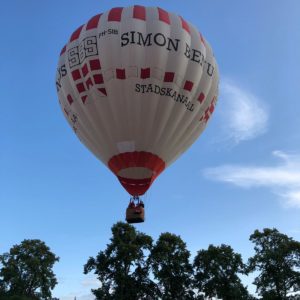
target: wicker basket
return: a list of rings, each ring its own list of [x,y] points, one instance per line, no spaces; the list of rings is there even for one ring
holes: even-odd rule
[[[137,206],[133,207],[128,207],[126,210],[126,221],[129,223],[139,223],[144,222],[145,218],[144,208],[141,206]]]

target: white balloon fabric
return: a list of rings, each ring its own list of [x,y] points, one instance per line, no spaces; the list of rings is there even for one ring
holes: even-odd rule
[[[136,6],[124,8],[119,7],[95,16],[73,33],[68,43],[61,51],[56,78],[56,85],[60,104],[67,120],[80,140],[116,175],[123,186],[131,195],[136,196],[144,194],[158,175],[186,150],[199,136],[205,128],[217,102],[218,86],[218,68],[210,46],[196,28],[181,17],[156,7]]]

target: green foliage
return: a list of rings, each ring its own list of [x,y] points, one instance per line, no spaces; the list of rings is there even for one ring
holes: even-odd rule
[[[230,300],[237,299],[235,300],[249,299],[250,297],[246,289],[242,284],[240,279],[238,276],[239,273],[243,274],[245,271],[245,265],[244,265],[240,254],[235,253],[231,247],[227,245],[222,245],[218,247],[210,245],[207,250],[202,250],[198,252],[194,260],[194,285],[196,289],[205,293],[206,296],[220,298],[224,300]]]
[[[160,236],[152,250],[149,259],[155,278],[157,279],[162,290],[162,300],[176,300],[193,299],[193,292],[191,287],[192,273],[192,267],[189,261],[190,254],[186,247],[186,245],[180,237],[170,233],[162,233]]]
[[[295,292],[300,290],[300,243],[296,241],[284,234],[279,233],[277,229],[270,229],[266,228],[261,232],[257,230],[250,236],[250,240],[255,244],[255,255],[249,259],[249,271],[260,270],[260,275],[256,277],[254,283],[257,287],[258,294],[264,298],[262,299],[288,299],[287,294],[292,291]]]
[[[97,300],[103,300],[190,300],[194,299],[203,300],[207,297],[217,297],[224,300],[255,300],[256,298],[250,295],[241,282],[238,274],[247,274],[255,270],[260,271],[260,275],[255,280],[259,293],[263,300],[296,299],[298,296],[287,296],[287,292],[300,290],[300,278],[298,270],[300,266],[300,243],[295,241],[280,233],[275,229],[266,229],[261,233],[257,230],[249,239],[255,243],[256,255],[249,260],[248,267],[243,263],[241,255],[237,253],[228,245],[215,246],[210,245],[207,250],[200,250],[195,257],[193,265],[189,263],[190,255],[184,242],[180,237],[170,233],[162,233],[154,245],[151,237],[135,230],[134,226],[120,222],[112,226],[112,238],[104,251],[100,251],[95,258],[91,257],[84,267],[85,274],[92,272],[97,275],[101,285],[98,289],[92,290]]]
[[[2,291],[2,295],[11,296],[9,299],[17,300],[18,299],[24,299],[27,297],[31,299],[51,299],[51,291],[57,283],[55,276],[52,270],[54,263],[59,260],[50,250],[48,246],[43,242],[39,240],[24,240],[18,245],[13,246],[8,253],[0,254],[0,264],[1,268],[0,273],[0,286]]]
[[[145,259],[146,253],[150,251],[152,246],[152,238],[135,230],[133,226],[125,223],[119,222],[112,227],[112,234],[111,243],[107,247],[105,251],[100,251],[96,258],[90,258],[84,267],[84,274],[94,271],[101,283],[101,288],[92,291],[98,300],[115,300],[128,299],[132,300],[145,299],[158,299],[158,290],[155,283],[149,277],[149,266]]]
[[[0,300],[35,300],[40,299],[36,297],[34,298],[23,296],[14,295],[12,296],[0,296]]]

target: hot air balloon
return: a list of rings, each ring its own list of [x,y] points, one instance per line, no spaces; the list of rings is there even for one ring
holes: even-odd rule
[[[164,170],[191,146],[204,130],[215,108],[218,92],[218,68],[210,45],[194,26],[179,16],[156,7],[147,7],[136,5],[129,7],[117,7],[93,17],[85,24],[76,29],[61,51],[56,76],[56,86],[60,105],[67,121],[83,144],[115,174],[121,184],[132,197],[127,210],[127,222],[144,222],[144,209],[139,197],[144,194],[159,175]]]

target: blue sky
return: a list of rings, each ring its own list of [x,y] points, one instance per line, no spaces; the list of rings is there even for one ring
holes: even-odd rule
[[[73,1],[2,0],[0,18],[1,45],[0,50],[1,107],[0,130],[0,253],[8,251],[10,247],[26,238],[40,238],[61,258],[55,269],[59,282],[53,294],[63,300],[73,299],[84,300],[90,299],[90,289],[96,285],[94,277],[83,275],[83,265],[90,256],[94,256],[109,243],[111,225],[124,218],[124,212],[129,197],[114,177],[77,139],[69,127],[59,108],[54,81],[59,52],[73,31],[92,16],[116,6],[126,6],[136,4],[158,6],[180,15],[198,27],[212,46],[219,65],[221,78],[219,102],[215,113],[205,132],[187,152],[158,178],[146,196],[147,221],[135,228],[157,238],[161,232],[169,231],[180,235],[186,242],[193,255],[210,244],[229,244],[246,259],[253,254],[253,246],[247,239],[255,229],[274,227],[300,241],[300,101],[300,74],[298,70],[300,63],[300,3],[296,0],[208,1],[190,0],[178,2],[173,0],[155,1]],[[253,292],[252,278],[244,280]]]

